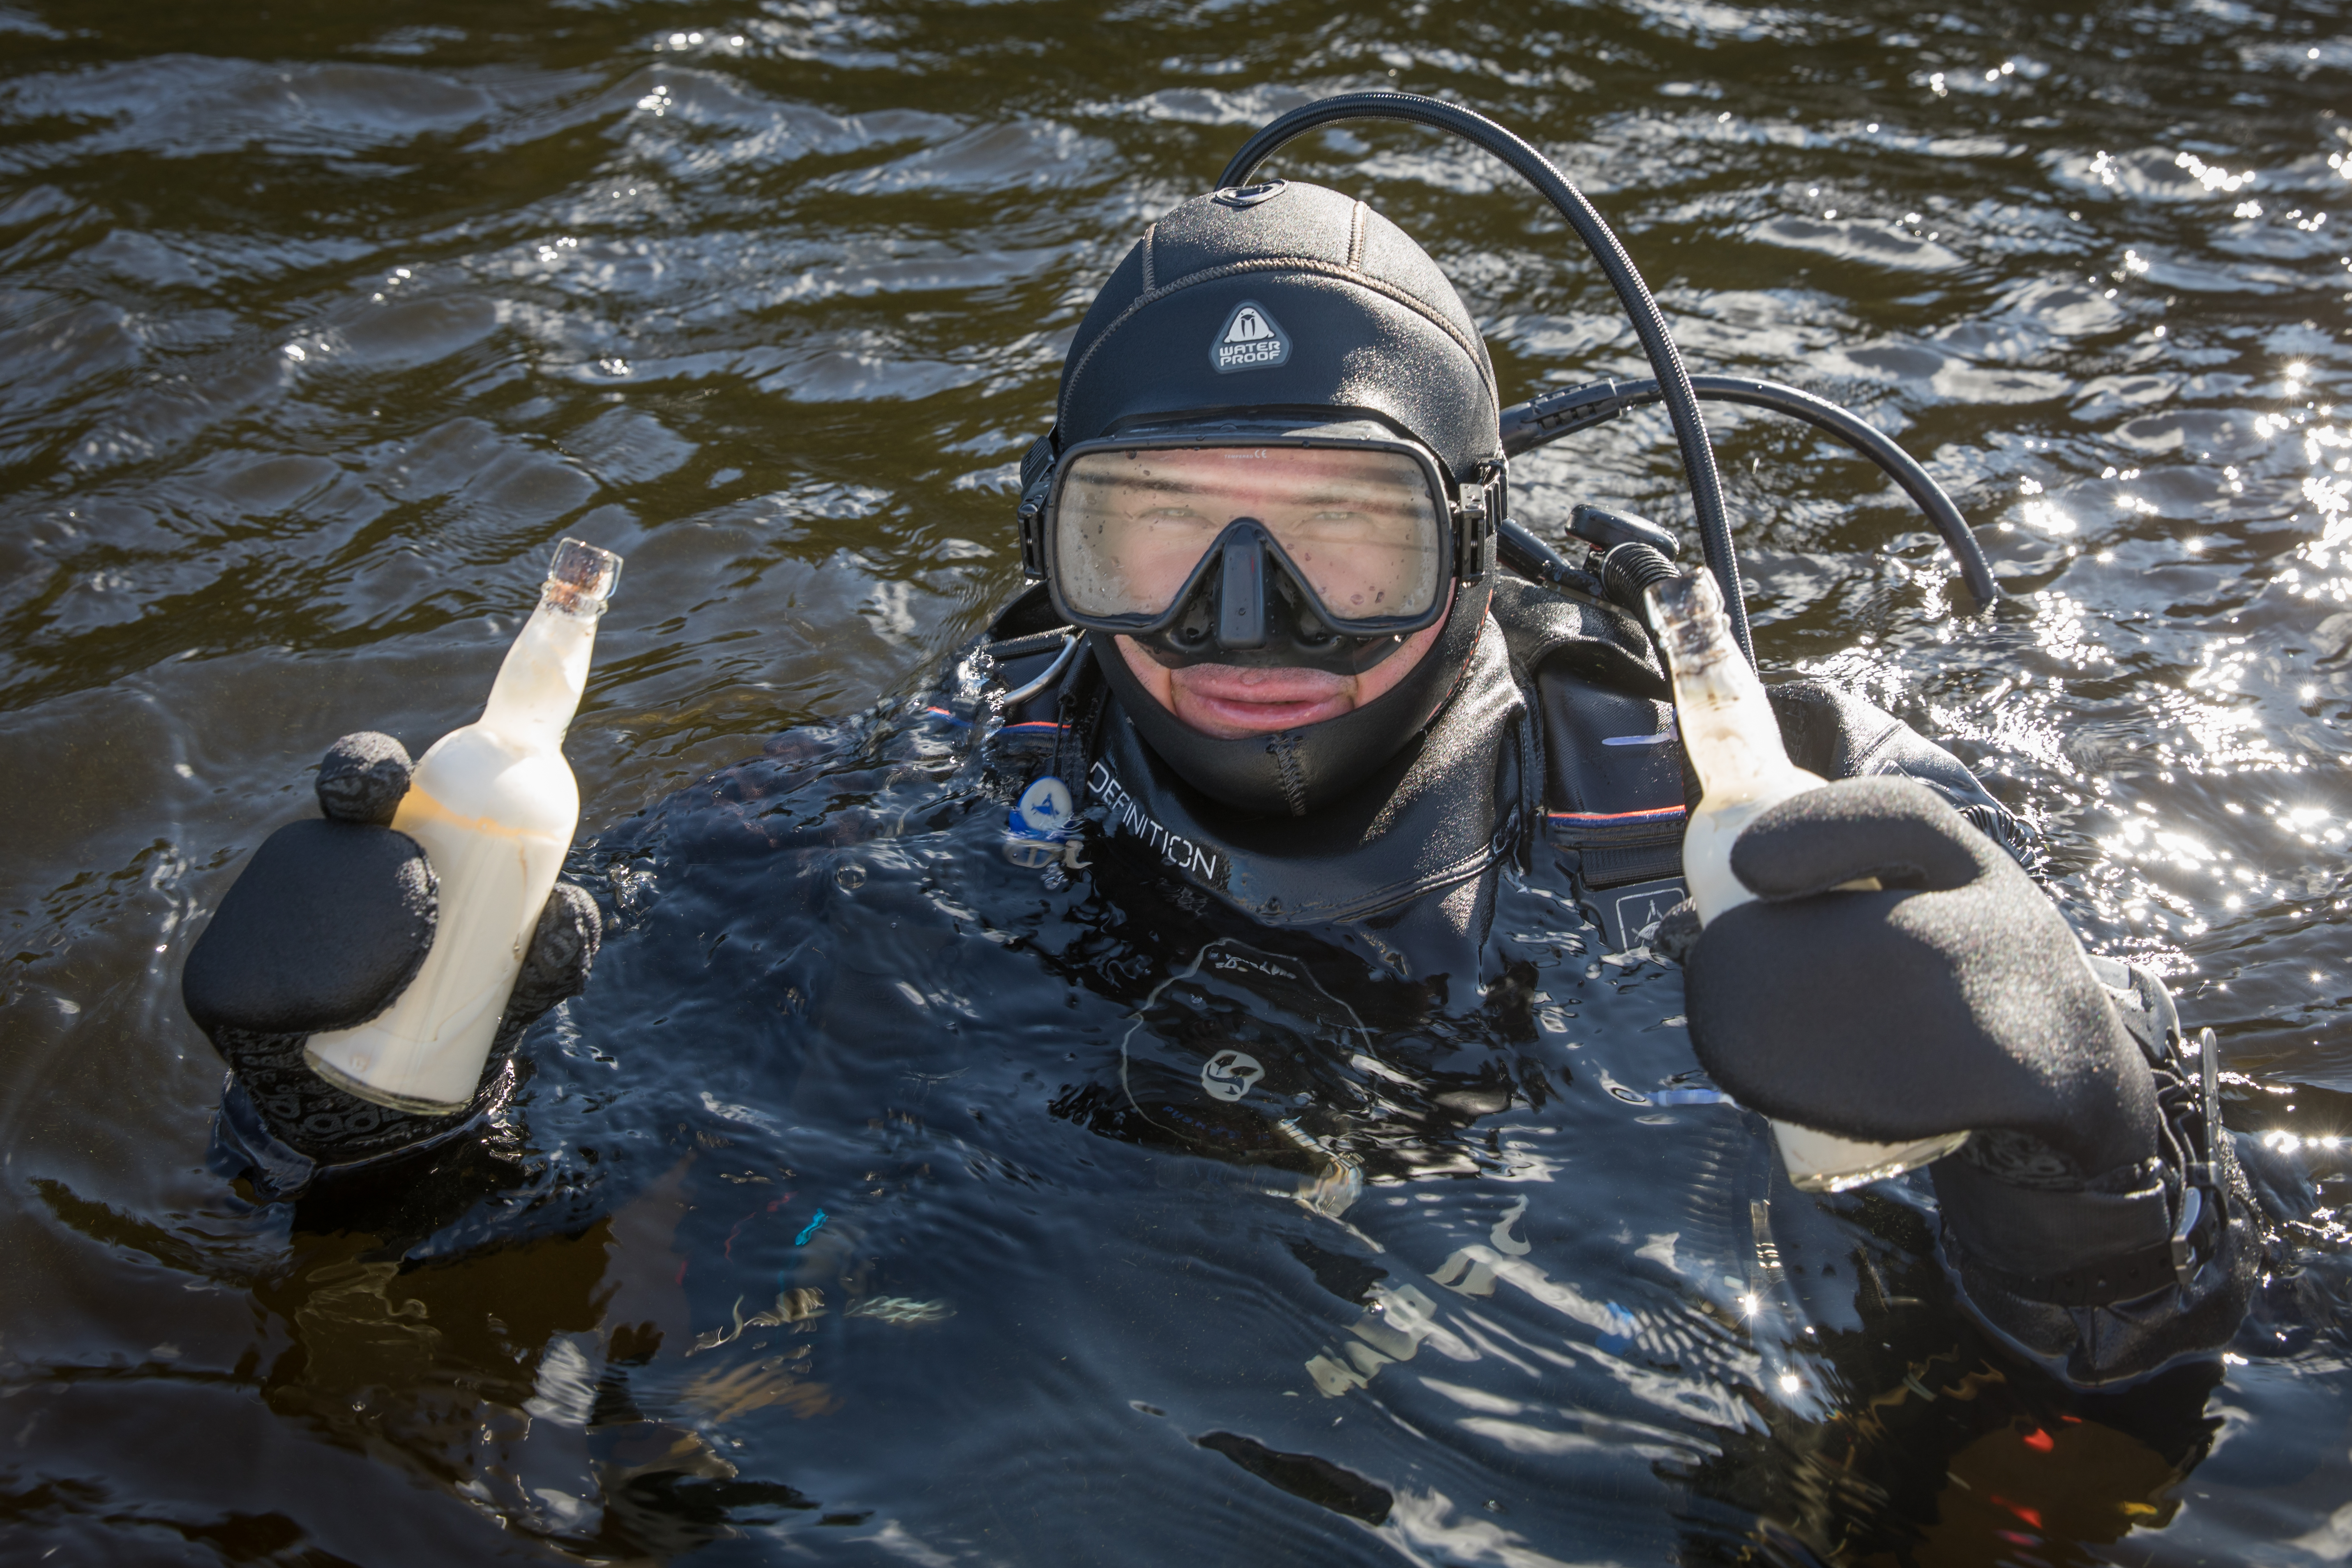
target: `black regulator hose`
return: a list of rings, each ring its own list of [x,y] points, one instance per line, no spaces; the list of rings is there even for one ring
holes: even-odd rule
[[[1733,542],[1725,509],[1721,483],[1692,383],[1653,296],[1619,242],[1586,197],[1554,164],[1528,142],[1490,119],[1455,104],[1404,92],[1368,91],[1338,95],[1286,112],[1255,132],[1232,158],[1218,179],[1220,189],[1244,185],[1279,148],[1306,132],[1340,121],[1394,121],[1441,129],[1484,149],[1511,167],[1548,199],[1582,239],[1621,300],[1657,379],[1654,384],[1668,409],[1677,438],[1706,563],[1719,584],[1734,638],[1752,664],[1754,658]]]
[[[1940,533],[1970,591],[1981,604],[2002,596],[1990,564],[1967,521],[1945,490],[1920,464],[1891,438],[1847,409],[1811,393],[1786,384],[1738,377],[1696,375],[1689,380],[1699,399],[1760,407],[1810,423],[1873,461],[1912,498]],[[1608,381],[1569,388],[1501,411],[1505,453],[1517,455],[1665,398],[1659,383],[1654,380]]]
[[[1496,527],[1497,557],[1507,565],[1533,581],[1592,594],[1599,590],[1599,578],[1570,565],[1560,554],[1523,525],[1507,517]]]

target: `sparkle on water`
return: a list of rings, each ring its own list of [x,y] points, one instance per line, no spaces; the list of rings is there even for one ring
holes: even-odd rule
[[[505,7],[14,0],[0,7],[0,699],[9,819],[0,1067],[0,1532],[25,1562],[645,1560],[1228,1561],[1246,1540],[1274,1562],[1794,1561],[1795,1542],[1946,1561],[2344,1561],[2352,1552],[2341,1226],[2352,1082],[2344,979],[2352,558],[2347,47],[2326,7],[2250,3],[2094,8],[1604,0],[1582,6],[952,6],[931,0],[518,0]],[[1078,315],[1141,223],[1207,182],[1255,124],[1316,94],[1380,85],[1461,98],[1528,132],[1588,188],[1654,283],[1694,369],[1792,380],[1856,406],[1927,459],[1974,522],[2012,597],[1970,615],[1933,536],[1874,470],[1763,415],[1712,410],[1766,661],[1842,679],[1955,748],[2042,835],[2056,890],[2092,946],[2152,965],[2220,1040],[2231,1118],[2319,1184],[2294,1311],[2256,1314],[2188,1437],[2158,1438],[2141,1407],[2065,1401],[1953,1327],[1931,1272],[1880,1279],[1870,1246],[1800,1254],[1807,1201],[1772,1187],[1736,1110],[1655,1095],[1689,1067],[1673,978],[1653,963],[1598,964],[1542,889],[1514,892],[1496,927],[1549,987],[1532,1046],[1468,1036],[1446,1072],[1517,1062],[1339,1221],[1048,1114],[1126,1026],[1116,981],[1082,966],[967,994],[946,932],[1029,942],[937,893],[921,949],[823,953],[899,1024],[856,1027],[776,980],[750,1036],[616,935],[591,994],[531,1036],[534,1077],[456,1210],[258,1205],[204,1165],[219,1066],[175,1002],[185,946],[258,839],[308,805],[308,767],[342,730],[383,727],[418,747],[472,716],[555,539],[583,536],[629,561],[572,744],[591,838],[782,731],[901,696],[1019,584],[1008,510]],[[1298,143],[1280,171],[1367,194],[1440,256],[1487,331],[1507,395],[1643,368],[1608,289],[1519,187],[1467,150],[1401,128],[1348,128]],[[1550,531],[1581,498],[1687,519],[1663,423],[1648,414],[1545,449],[1512,474],[1520,518]],[[1918,1399],[1945,1413],[1999,1388],[2020,1414],[1960,1453],[1878,1454],[1883,1487],[1825,1462]],[[822,852],[789,897],[882,908],[939,849]],[[628,919],[711,896],[658,860],[583,869]],[[748,963],[759,932],[715,905],[697,963]],[[1822,1207],[1892,1225],[1912,1211],[1859,1194]],[[1017,1049],[949,1048],[1017,1014]],[[845,809],[902,787],[877,771],[841,785]]]

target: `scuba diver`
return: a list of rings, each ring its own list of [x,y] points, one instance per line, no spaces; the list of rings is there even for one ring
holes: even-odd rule
[[[1738,839],[1732,866],[1757,898],[1701,929],[1682,881],[1681,835],[1698,796],[1640,589],[1677,571],[1674,535],[1626,513],[1579,507],[1571,564],[1512,516],[1507,461],[1546,405],[1504,410],[1479,328],[1434,260],[1364,201],[1298,181],[1231,179],[1152,223],[1109,276],[1069,343],[1052,427],[1022,463],[1018,531],[1028,585],[909,712],[904,754],[964,784],[955,819],[992,844],[992,897],[1099,901],[1126,934],[1116,960],[1073,938],[997,945],[986,963],[1042,964],[1110,1004],[1121,1022],[1053,1114],[1104,1136],[1241,1173],[1337,1220],[1381,1183],[1446,1174],[1447,1137],[1536,1089],[1414,1091],[1464,1042],[1469,1015],[1538,1045],[1564,1038],[1619,974],[1680,975],[1690,1051],[1666,1088],[1642,1091],[1578,1065],[1555,1076],[1645,1110],[1722,1103],[1857,1143],[1966,1140],[1906,1184],[1917,1202],[1873,1211],[1895,1254],[1826,1242],[1801,1292],[1885,1303],[1940,1289],[2013,1360],[2077,1390],[2121,1389],[2220,1356],[2254,1299],[2267,1228],[2197,1049],[2155,974],[2084,951],[2032,873],[2026,831],[1958,759],[1871,704],[1818,679],[1768,689],[1791,760],[1832,782],[1761,814]],[[421,963],[434,931],[433,889],[388,823],[408,773],[397,743],[364,734],[338,742],[318,775],[325,820],[282,830],[255,855],[187,963],[186,1005],[228,1062],[218,1142],[266,1192],[321,1194],[364,1177],[396,1185],[431,1152],[463,1147],[514,1094],[533,1021],[585,988],[603,930],[623,913],[611,867],[739,864],[746,898],[776,898],[806,930],[849,908],[828,883],[792,882],[774,856],[919,830],[911,807],[811,823],[786,783],[826,745],[792,736],[603,840],[549,901],[473,1105],[435,1117],[358,1100],[303,1065],[304,1037],[380,1012]],[[1388,1295],[1385,1317],[1307,1369],[1335,1397],[1442,1332],[1419,1287]],[[1538,1289],[1509,1218],[1429,1275],[1459,1295]],[[1801,1195],[1769,1175],[1779,1258],[1798,1269],[1811,1208],[1861,1201]],[[793,980],[782,1028],[819,1026],[827,982]],[[1633,1313],[1585,1302],[1601,1345],[1638,1343]],[[1522,933],[1545,918],[1555,933],[1538,960]]]

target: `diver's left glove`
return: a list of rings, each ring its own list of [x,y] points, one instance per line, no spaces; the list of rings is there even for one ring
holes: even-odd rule
[[[1701,1063],[1739,1102],[1778,1119],[1864,1142],[1909,1143],[1963,1130],[1974,1134],[1960,1152],[1933,1166],[1947,1261],[1976,1314],[2022,1351],[2078,1386],[2123,1382],[2226,1342],[2244,1313],[2256,1258],[2250,1197],[2160,983],[2142,972],[2087,956],[2054,906],[2007,853],[1923,784],[1879,775],[1835,782],[1762,812],[1734,844],[1731,868],[1759,899],[1725,913],[1701,931],[1686,954],[1689,1029]],[[1877,879],[1882,891],[1832,891],[1861,879]]]
[[[385,1162],[460,1135],[512,1092],[514,1047],[530,1022],[583,987],[602,935],[597,908],[583,889],[559,881],[542,910],[472,1102],[446,1115],[417,1115],[366,1102],[321,1079],[304,1063],[303,1046],[311,1033],[357,1026],[388,1007],[417,973],[430,949],[438,917],[437,880],[420,846],[388,825],[411,780],[411,759],[391,736],[365,732],[344,736],[326,753],[316,781],[323,818],[289,823],[264,840],[192,950],[183,973],[183,1003],[230,1066],[221,1110],[220,1139],[280,1193],[299,1192],[322,1171]]]

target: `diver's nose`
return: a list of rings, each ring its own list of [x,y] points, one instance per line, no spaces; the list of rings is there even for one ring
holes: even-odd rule
[[[1230,534],[1222,547],[1216,641],[1221,648],[1230,650],[1256,649],[1266,643],[1265,592],[1265,560],[1261,535],[1253,519],[1236,519],[1254,526]]]

